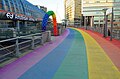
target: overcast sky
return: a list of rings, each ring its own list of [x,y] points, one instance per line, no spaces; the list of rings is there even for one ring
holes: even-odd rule
[[[63,19],[64,19],[64,0],[26,0],[29,1],[31,3],[35,5],[39,5],[47,7],[48,11],[51,10],[55,12],[57,19],[58,23],[59,22]]]

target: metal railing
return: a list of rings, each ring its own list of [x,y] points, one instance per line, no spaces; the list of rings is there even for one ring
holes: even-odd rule
[[[120,41],[120,29],[113,29],[113,38],[119,39]]]
[[[45,42],[50,41],[51,41],[51,32],[49,31],[47,31],[45,32],[32,34],[24,36],[17,37],[9,39],[3,40],[0,41],[0,62],[2,62],[8,58],[19,57],[23,52],[24,54],[25,50],[30,49],[34,49],[35,47],[35,46],[39,45],[43,45]]]
[[[103,27],[92,27],[88,26],[87,29],[90,30],[101,33],[102,35],[103,33]],[[120,40],[120,29],[113,29],[113,38],[118,39]]]

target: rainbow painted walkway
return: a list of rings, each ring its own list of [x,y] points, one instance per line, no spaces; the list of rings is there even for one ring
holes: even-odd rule
[[[56,37],[52,42],[48,43],[43,46],[39,48],[38,48],[32,52],[10,64],[0,69],[0,79],[120,79],[120,49],[118,44],[120,44],[120,42],[119,40],[117,44],[114,44],[109,41],[90,31],[86,31],[82,29],[70,28],[68,28],[65,32],[65,33],[60,36]]]

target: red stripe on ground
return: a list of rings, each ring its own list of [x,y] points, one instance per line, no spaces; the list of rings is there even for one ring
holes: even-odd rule
[[[103,38],[102,34],[101,34],[88,30],[80,29],[86,32],[94,38],[104,50],[106,53],[110,58],[115,65],[119,70],[120,72],[120,41],[118,40],[113,39],[113,41],[109,41],[109,37],[107,38]],[[107,62],[106,61],[106,63],[107,63]]]
[[[120,48],[120,40],[117,40],[117,39],[112,39],[112,41],[110,41],[110,37],[104,38],[106,40],[110,42],[119,48]],[[97,32],[95,32],[91,30],[87,30],[87,33],[88,31],[93,33],[103,38],[103,34],[101,34]],[[82,30],[85,30],[85,29],[82,29]],[[80,28],[81,29],[81,28]]]

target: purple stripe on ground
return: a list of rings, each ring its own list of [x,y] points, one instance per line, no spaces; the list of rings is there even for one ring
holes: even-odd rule
[[[41,47],[36,49],[32,52],[22,57],[8,65],[7,65],[4,67],[0,69],[0,79],[17,79],[19,77],[30,68],[38,62],[43,58],[51,51],[56,47],[68,36],[69,32],[68,28],[67,30],[65,30],[64,34],[63,34],[60,36],[55,37],[55,40],[51,42],[53,43],[48,43]]]

